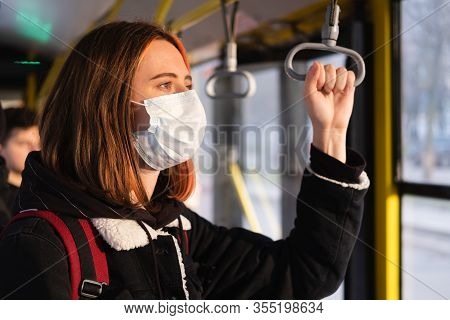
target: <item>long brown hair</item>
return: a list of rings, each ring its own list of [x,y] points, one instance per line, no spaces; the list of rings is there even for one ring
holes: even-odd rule
[[[116,22],[99,27],[83,37],[69,55],[44,106],[39,127],[41,137],[42,149],[41,153],[44,164],[59,176],[89,192],[102,195],[108,200],[116,204],[132,207],[136,206],[130,194],[132,189],[140,204],[148,205],[149,201],[139,175],[139,157],[133,145],[133,114],[130,102],[133,78],[144,50],[153,39],[164,39],[173,44],[180,52],[189,68],[184,47],[177,38],[160,27],[142,22]],[[154,194],[170,197],[182,201],[188,198],[195,186],[195,174],[192,160],[163,171],[158,179]]]

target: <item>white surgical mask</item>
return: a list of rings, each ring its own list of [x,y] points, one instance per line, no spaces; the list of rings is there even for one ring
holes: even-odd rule
[[[136,141],[135,146],[140,156],[148,165],[156,170],[163,170],[191,159],[202,143],[206,126],[206,117],[204,108],[197,94],[194,90],[189,90],[184,92],[166,95],[144,100],[144,103],[133,102],[144,106],[149,119],[144,119],[145,122],[144,129],[139,128],[134,134]],[[137,119],[137,123],[142,124],[142,119]]]

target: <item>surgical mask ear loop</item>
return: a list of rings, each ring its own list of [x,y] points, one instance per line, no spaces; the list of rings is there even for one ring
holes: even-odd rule
[[[150,124],[147,130],[148,131],[152,133],[155,133],[157,129],[160,125],[160,118],[159,118],[155,116],[149,116],[150,118]],[[132,100],[129,100],[133,103],[137,104],[141,106],[146,107],[146,105],[142,103],[137,102]]]
[[[138,105],[146,107],[147,106],[143,103],[132,100],[130,100],[130,102]]]

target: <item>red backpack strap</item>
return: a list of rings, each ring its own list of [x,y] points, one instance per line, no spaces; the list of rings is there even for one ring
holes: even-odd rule
[[[81,219],[63,218],[52,212],[48,211],[28,211],[17,214],[10,222],[29,217],[37,217],[46,220],[54,229],[62,240],[68,255],[70,274],[72,292],[71,299],[96,298],[101,295],[104,285],[109,284],[109,274],[106,256],[104,252],[101,248],[100,240],[89,220]]]
[[[79,223],[80,223],[86,236],[92,255],[93,259],[96,277],[96,282],[108,284],[109,282],[109,274],[106,255],[104,251],[101,248],[99,241],[98,235],[89,221],[85,219],[79,219]]]

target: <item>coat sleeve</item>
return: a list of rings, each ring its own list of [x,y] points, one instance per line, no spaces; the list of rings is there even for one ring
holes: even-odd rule
[[[70,299],[71,290],[68,265],[66,256],[63,245],[57,236],[46,222],[40,219],[34,218],[30,218],[18,221],[8,227],[0,242],[0,299]]]
[[[198,264],[198,275],[203,285],[203,297],[209,299],[321,299],[335,292],[344,278],[346,270],[361,224],[363,208],[363,199],[367,189],[334,181],[306,172],[303,178],[301,189],[297,199],[297,216],[294,223],[294,227],[286,239],[274,241],[261,235],[239,228],[228,229],[215,226],[191,211],[187,211],[187,217],[191,220],[192,228],[190,235],[190,254],[193,261]]]

